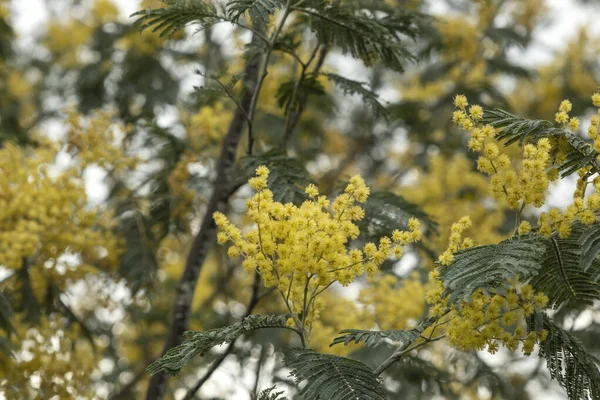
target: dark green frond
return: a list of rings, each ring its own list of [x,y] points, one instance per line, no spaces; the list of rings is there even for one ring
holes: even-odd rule
[[[224,16],[218,11],[212,3],[204,1],[188,0],[164,0],[166,7],[154,9],[141,10],[131,15],[139,18],[133,24],[141,31],[151,28],[153,32],[160,32],[160,37],[170,36],[177,31],[192,23],[196,23],[200,25],[201,29],[205,29],[221,21],[226,20]]]
[[[531,330],[537,323],[533,320],[538,318],[537,331],[541,328],[548,332],[548,339],[540,344],[539,356],[546,359],[548,369],[552,378],[558,381],[565,390],[570,400],[580,400],[587,399],[594,400],[600,398],[600,360],[590,353],[577,338],[557,325],[548,317],[548,316],[539,314],[528,322]]]
[[[597,162],[598,154],[588,142],[570,132],[564,131],[555,127],[551,122],[543,120],[530,120],[519,117],[502,110],[496,109],[492,110],[485,110],[484,115],[483,122],[501,130],[497,136],[498,140],[505,140],[505,146],[517,142],[521,145],[527,142],[536,142],[540,139],[554,137],[563,141],[564,146],[558,145],[565,148],[566,152],[565,158],[558,167],[563,177],[567,176],[588,165],[592,165],[596,171],[600,171]]]
[[[345,329],[340,332],[341,336],[336,337],[330,346],[341,343],[347,345],[352,342],[357,343],[363,342],[366,346],[371,347],[377,346],[386,340],[393,342],[400,343],[405,345],[410,344],[416,341],[424,330],[432,324],[428,319],[422,323],[416,328],[409,330],[388,330],[380,331],[353,329]]]
[[[290,374],[298,384],[305,382],[305,385],[300,392],[300,398],[307,400],[327,399],[332,400],[361,400],[365,399],[376,400],[385,400],[385,394],[377,377],[369,366],[359,361],[330,354],[322,354],[305,348],[297,348],[286,351],[284,357],[284,365],[292,370]]]
[[[287,400],[286,398],[282,396],[284,392],[283,391],[275,392],[274,391],[276,390],[276,386],[274,385],[270,387],[261,391],[259,395],[257,400]]]
[[[268,181],[269,188],[273,193],[275,200],[283,203],[290,202],[298,204],[307,199],[304,189],[311,183],[315,183],[303,164],[299,160],[289,157],[285,154],[276,150],[272,150],[260,156],[247,156],[241,160],[241,164],[240,181],[245,182],[250,177],[254,176],[255,170],[258,166],[265,165],[271,170]]]
[[[501,132],[497,135],[497,139],[501,141],[506,140],[505,145],[509,145],[518,141],[520,146],[529,141],[535,142],[543,137],[562,136],[565,132],[555,127],[551,122],[544,120],[530,120],[522,118],[500,109],[494,109],[492,110],[485,110],[484,114],[483,123],[488,124],[497,129],[501,129]]]
[[[370,195],[367,201],[364,205],[365,217],[359,224],[362,234],[375,238],[390,234],[392,230],[397,229],[404,230],[408,229],[408,221],[412,216],[420,220],[429,231],[437,232],[437,223],[417,205],[406,200],[403,197],[387,191],[376,191]]]
[[[287,111],[290,106],[295,107],[297,103],[298,99],[306,99],[312,96],[321,96],[326,95],[326,90],[316,76],[310,76],[303,79],[298,86],[296,90],[296,104],[291,104],[296,82],[295,80],[286,81],[280,85],[277,91],[276,96],[279,107],[283,108]]]
[[[581,247],[581,257],[579,266],[581,270],[591,273],[591,279],[597,282],[600,278],[600,272],[597,267],[594,268],[595,261],[600,253],[600,224],[594,224],[586,229],[579,237],[578,243]]]
[[[255,315],[250,315],[240,322],[236,323],[232,325],[203,332],[194,332],[190,331],[185,333],[186,340],[181,344],[168,350],[163,356],[149,365],[146,369],[152,374],[162,371],[164,371],[172,375],[178,374],[188,361],[197,355],[203,356],[215,346],[231,342],[243,335],[259,329],[268,328],[284,328],[288,319],[288,315],[271,315],[267,316]]]
[[[375,116],[387,117],[386,109],[385,106],[380,103],[378,95],[367,87],[366,88],[366,83],[348,79],[337,74],[331,73],[325,73],[324,75],[337,86],[342,90],[345,95],[357,95],[361,97],[365,105],[369,107],[374,112]]]
[[[518,277],[524,279],[537,275],[542,267],[542,260],[546,250],[546,244],[543,238],[535,235],[529,235],[511,238],[494,245],[480,246],[458,251],[454,256],[454,260],[451,265],[440,269],[442,279],[451,303],[455,303],[461,300],[466,299],[477,289],[497,287],[507,280]]]
[[[543,292],[549,297],[549,304],[552,308],[556,308],[563,304],[592,304],[593,300],[600,298],[600,287],[580,265],[581,248],[578,242],[579,235],[575,230],[582,230],[581,226],[575,228],[570,237],[562,239],[555,234],[547,239],[546,251],[542,260],[542,267],[538,275],[531,281],[535,290]]]
[[[304,8],[296,10],[307,14],[311,19],[310,26],[317,36],[320,42],[328,46],[337,47],[345,54],[349,54],[353,57],[362,60],[366,66],[371,66],[379,62],[396,71],[403,71],[403,66],[407,61],[411,61],[415,58],[401,42],[398,35],[411,33],[409,29],[401,30],[400,25],[393,23],[391,18],[377,20],[365,12],[356,12],[354,8],[323,3],[314,8]]]
[[[282,7],[285,3],[280,0],[234,0],[226,3],[227,16],[232,22],[237,22],[243,14],[248,13],[255,26],[266,26],[269,21],[269,17],[278,9]]]

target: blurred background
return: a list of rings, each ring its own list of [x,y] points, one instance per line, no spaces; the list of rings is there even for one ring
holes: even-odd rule
[[[175,291],[190,245],[213,187],[221,144],[235,110],[233,101],[218,95],[217,85],[205,75],[233,76],[244,69],[243,51],[251,36],[226,22],[200,32],[192,25],[168,38],[133,27],[132,12],[162,6],[158,0],[0,0],[0,399],[142,399],[150,377],[143,369],[162,352]],[[366,83],[379,97],[363,98],[323,77],[305,95],[308,100],[288,145],[288,155],[300,161],[325,194],[334,195],[348,176],[360,173],[371,187],[396,195],[398,209],[382,209],[374,201],[366,211],[373,223],[365,227],[362,241],[406,225],[408,203],[427,225],[427,239],[398,262],[386,262],[380,275],[325,294],[326,310],[314,328],[312,346],[320,351],[353,356],[375,366],[392,350],[384,346],[366,351],[359,346],[328,346],[342,328],[403,329],[413,327],[426,311],[424,296],[434,257],[445,249],[451,223],[468,214],[474,225],[466,234],[482,245],[510,236],[514,214],[488,197],[487,179],[476,170],[475,156],[466,149],[467,136],[451,125],[452,97],[464,93],[472,104],[502,108],[521,116],[552,120],[560,101],[568,97],[573,104],[573,114],[590,118],[593,112],[589,99],[600,83],[600,4],[591,0],[387,0],[390,6],[432,16],[406,44],[418,59],[405,65],[405,72],[393,72],[377,65],[371,68],[331,49],[322,70]],[[493,356],[483,352],[462,353],[441,344],[428,347],[391,368],[386,383],[392,399],[566,399],[558,384],[551,382],[541,359],[503,351]],[[292,338],[280,332],[262,332],[242,340],[198,392],[197,399],[249,399],[273,383],[284,389],[289,381],[277,349],[293,344]],[[233,323],[245,314],[253,279],[215,245],[202,269],[194,298],[190,329],[205,330]],[[295,71],[295,65],[282,54],[275,55],[257,108],[255,152],[263,153],[279,144],[286,94],[280,88]],[[568,310],[561,317],[591,351],[600,353],[600,317],[597,303],[591,310]],[[224,349],[219,347],[205,357],[196,357],[169,386],[167,398],[182,399]],[[576,177],[552,186],[546,207],[568,205]],[[229,216],[244,223],[243,211],[250,189],[244,185],[229,199]],[[316,39],[309,31],[297,30],[289,35],[308,50]],[[259,302],[256,312],[275,313],[282,309],[275,297]],[[239,164],[233,173],[242,183],[249,173]],[[525,209],[532,220],[541,209]]]

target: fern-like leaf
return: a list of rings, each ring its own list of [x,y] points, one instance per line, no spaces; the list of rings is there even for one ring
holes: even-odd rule
[[[417,205],[406,200],[403,197],[388,191],[376,191],[371,194],[364,205],[365,217],[360,221],[359,225],[361,232],[369,237],[379,237],[384,235],[388,235],[391,230],[396,229],[408,229],[408,222],[411,217],[417,218],[426,226],[429,231],[437,232],[437,223]]]
[[[587,271],[581,268],[580,263],[582,252],[578,241],[582,227],[576,226],[570,237],[562,239],[555,234],[547,239],[546,251],[542,260],[542,267],[538,275],[531,281],[535,290],[545,293],[549,298],[549,305],[554,308],[564,304],[592,304],[593,300],[600,298],[600,286],[595,282]]]
[[[543,120],[530,120],[519,117],[503,110],[495,109],[491,110],[485,110],[484,115],[483,122],[501,130],[497,136],[498,140],[505,140],[505,146],[518,142],[521,146],[527,142],[537,142],[540,138],[555,137],[564,140],[564,144],[567,150],[565,159],[558,168],[562,176],[567,176],[588,165],[593,165],[598,172],[597,158],[598,154],[591,145],[581,138],[573,134],[554,127],[551,122]]]
[[[167,37],[171,36],[177,31],[192,23],[196,23],[200,25],[201,29],[205,29],[221,21],[226,20],[225,16],[210,2],[193,0],[163,0],[166,6],[162,8],[141,10],[131,15],[139,18],[133,24],[141,31],[152,27],[152,32],[160,32],[160,37]]]
[[[260,392],[257,400],[287,400],[286,398],[282,396],[284,392],[282,391],[275,392],[276,388],[276,386],[275,385],[263,390]]]
[[[546,244],[542,237],[532,235],[511,238],[494,245],[479,246],[459,251],[455,254],[453,263],[449,266],[441,268],[441,276],[451,303],[466,299],[477,289],[497,287],[508,279],[519,277],[525,279],[537,275],[542,266],[542,259],[546,250]]]
[[[296,89],[296,99],[305,99],[311,96],[321,96],[326,95],[326,90],[316,76],[310,76],[303,79]],[[290,106],[294,108],[297,104],[291,104],[293,98],[294,88],[297,83],[293,80],[284,82],[280,85],[277,91],[276,96],[279,107],[283,108],[287,111]]]
[[[357,95],[361,97],[365,105],[369,107],[373,111],[376,116],[380,116],[387,118],[386,108],[379,100],[379,96],[373,91],[366,87],[366,83],[349,79],[333,73],[325,73],[323,75],[340,88],[345,95]]]
[[[228,18],[233,22],[237,22],[243,14],[248,13],[255,26],[266,26],[269,21],[269,17],[278,9],[282,7],[284,3],[279,0],[234,0],[227,3],[226,8]]]
[[[552,378],[556,380],[566,391],[570,400],[580,400],[587,399],[594,400],[600,398],[600,360],[589,352],[577,338],[557,325],[546,315],[537,314],[528,321],[530,329],[537,325],[536,330],[544,329],[549,333],[546,340],[540,344],[539,356],[546,359],[548,369]]]
[[[292,370],[290,374],[298,384],[305,382],[305,386],[300,392],[300,398],[307,400],[327,399],[332,400],[362,400],[366,399],[375,400],[385,400],[385,394],[377,377],[369,366],[359,361],[330,354],[322,354],[309,349],[298,348],[286,351],[284,358],[284,365]]]
[[[241,160],[241,166],[240,181],[245,182],[249,177],[254,176],[256,168],[261,165],[267,166],[271,171],[268,181],[269,188],[273,192],[274,200],[284,203],[290,202],[298,204],[307,199],[304,189],[310,184],[314,184],[314,181],[302,163],[296,159],[288,157],[286,154],[276,150],[272,150],[260,156],[247,156]]]
[[[597,265],[597,257],[600,253],[600,224],[594,224],[586,229],[579,237],[578,242],[581,247],[581,256],[579,266],[582,271],[588,272],[591,274],[590,278],[597,282],[600,278],[600,270],[597,268],[592,268]]]
[[[341,336],[336,337],[330,346],[341,343],[347,345],[352,342],[357,343],[363,342],[368,347],[373,347],[378,345],[387,340],[396,343],[401,343],[405,345],[409,345],[415,342],[426,328],[430,326],[432,322],[428,320],[422,323],[416,328],[409,330],[385,330],[381,331],[350,329],[345,329],[340,332]]]
[[[271,315],[267,316],[255,315],[250,315],[239,322],[232,325],[203,332],[194,332],[190,331],[185,333],[186,340],[180,345],[174,347],[167,351],[163,356],[152,363],[146,369],[153,374],[160,371],[164,371],[172,375],[178,374],[188,361],[197,355],[203,356],[214,347],[225,343],[229,343],[243,335],[259,329],[270,328],[285,328],[289,315]]]
[[[311,19],[310,26],[317,36],[320,42],[328,46],[337,47],[345,54],[349,54],[353,57],[362,60],[367,67],[379,62],[396,71],[403,71],[404,62],[415,60],[413,56],[400,41],[399,34],[410,34],[409,24],[401,25],[393,24],[390,19],[379,20],[371,17],[366,13],[358,12],[352,7],[344,7],[323,2],[316,5],[316,8],[301,8],[296,10],[307,14]]]

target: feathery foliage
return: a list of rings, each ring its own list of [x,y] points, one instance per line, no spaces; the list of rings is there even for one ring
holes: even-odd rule
[[[441,269],[441,277],[448,293],[450,303],[454,303],[467,298],[477,289],[495,287],[510,279],[518,277],[524,279],[537,275],[542,267],[542,259],[547,247],[543,238],[535,235],[526,235],[505,240],[495,245],[479,246],[458,251],[455,255],[453,263],[449,266]]]
[[[202,30],[227,19],[222,11],[220,12],[212,3],[204,1],[186,0],[164,0],[166,7],[154,9],[141,10],[131,15],[139,18],[133,24],[141,31],[152,27],[152,32],[160,32],[160,37],[167,37],[171,36],[177,31],[183,28],[190,23],[196,23],[200,25]],[[231,15],[237,15],[235,11],[241,8],[234,7]]]
[[[297,87],[295,80],[286,81],[280,85],[276,94],[277,101],[279,106],[287,111],[288,111],[289,107],[296,107],[298,103],[292,104],[291,103],[294,99],[294,89],[296,86],[295,93],[297,99],[307,99],[311,96],[322,96],[326,95],[325,89],[316,76],[308,76],[303,79]]]
[[[317,36],[320,42],[328,46],[337,47],[345,54],[349,54],[353,57],[362,60],[367,67],[380,62],[387,67],[397,71],[403,71],[403,65],[408,61],[413,61],[414,57],[401,41],[399,35],[414,35],[414,28],[413,23],[417,18],[416,14],[405,14],[397,17],[390,15],[381,19],[374,18],[362,11],[357,12],[355,7],[335,5],[324,2],[318,1],[308,7],[295,9],[304,13],[311,18],[310,27]],[[371,15],[376,15],[374,11]]]
[[[378,345],[387,340],[393,342],[408,345],[416,341],[424,330],[432,324],[432,321],[426,320],[413,329],[407,330],[386,330],[380,331],[353,329],[345,329],[340,332],[341,336],[336,337],[330,345],[331,346],[341,343],[347,345],[352,342],[357,343],[364,342],[366,346],[373,347]]]
[[[214,347],[226,343],[230,343],[240,336],[259,329],[270,328],[285,328],[288,315],[270,315],[266,316],[258,315],[249,315],[240,322],[222,328],[218,328],[203,332],[196,332],[190,331],[185,333],[186,340],[181,345],[174,347],[169,350],[160,358],[149,365],[147,369],[150,373],[154,374],[160,371],[164,371],[172,375],[178,374],[188,361],[197,355],[203,356]]]
[[[542,267],[536,277],[532,280],[532,284],[535,289],[544,293],[549,297],[549,305],[554,308],[558,308],[561,304],[592,304],[593,300],[600,298],[600,286],[593,279],[589,271],[581,267],[580,261],[585,254],[578,243],[580,233],[584,229],[579,225],[568,238],[560,238],[555,233],[547,239],[546,251],[542,260]]]
[[[265,389],[260,392],[257,400],[286,400],[286,398],[282,396],[284,392],[282,391],[275,392],[276,388],[276,385],[274,385],[270,387]]]
[[[304,166],[299,160],[289,157],[285,154],[277,150],[272,150],[260,156],[250,156],[244,157],[241,161],[241,165],[240,182],[245,182],[250,177],[254,176],[255,170],[258,166],[265,165],[272,171],[268,179],[269,188],[272,190],[274,200],[284,203],[290,202],[298,204],[307,199],[307,195],[304,191],[305,187],[314,182],[314,181]]]
[[[226,3],[227,17],[233,22],[237,22],[243,14],[248,13],[255,26],[265,26],[269,23],[269,18],[275,11],[283,6],[284,2],[280,0],[234,0]]]
[[[531,120],[522,118],[500,109],[485,110],[484,115],[483,122],[501,130],[497,136],[498,140],[506,140],[505,145],[507,146],[513,143],[518,142],[520,146],[527,142],[536,142],[542,138],[548,138],[555,137],[564,140],[565,144],[568,149],[565,160],[558,168],[562,176],[567,176],[588,165],[592,165],[596,171],[599,171],[597,161],[598,153],[583,139],[569,132],[556,128],[551,122],[543,120]]]
[[[291,369],[291,373],[297,384],[306,383],[300,392],[300,398],[307,400],[314,400],[326,398],[333,400],[359,400],[363,399],[382,400],[386,398],[377,376],[373,372],[371,368],[362,362],[348,358],[327,354],[321,354],[312,350],[301,348],[296,348],[284,352],[284,365]]]
[[[323,75],[341,89],[345,95],[357,95],[361,97],[364,104],[371,109],[376,116],[381,116],[387,118],[386,108],[379,100],[379,96],[374,92],[368,88],[366,83],[349,79],[334,73],[324,73]]]
[[[590,271],[591,275],[590,277],[596,282],[600,279],[600,268],[596,265],[598,265],[597,257],[600,252],[600,224],[594,224],[587,228],[579,237],[578,243],[581,247],[581,254],[579,266],[582,271]]]
[[[548,369],[552,378],[557,380],[566,391],[570,400],[595,399],[600,398],[600,360],[589,352],[577,338],[557,325],[547,316],[547,315],[536,313],[529,321],[530,330],[535,326],[535,330],[545,329],[548,333],[548,337],[540,346],[539,355],[546,359]]]
[[[386,235],[394,229],[399,229],[404,230],[408,228],[408,222],[411,217],[417,218],[426,226],[429,231],[437,232],[437,223],[425,212],[417,205],[408,201],[401,196],[388,191],[374,191],[369,197],[364,206],[365,214],[365,218],[358,223],[361,229],[361,234],[375,238]]]

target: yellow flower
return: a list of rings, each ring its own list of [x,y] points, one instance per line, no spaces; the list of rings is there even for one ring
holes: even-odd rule
[[[463,95],[456,95],[454,99],[454,102],[455,106],[463,110],[468,106],[468,102],[466,97]]]
[[[592,100],[593,105],[600,108],[600,93],[594,93],[591,98]]]
[[[571,111],[572,109],[572,105],[570,101],[568,100],[564,100],[560,103],[559,110],[559,111],[567,113]]]
[[[555,121],[560,124],[568,123],[569,117],[567,113],[563,111],[562,111],[555,113]]]

